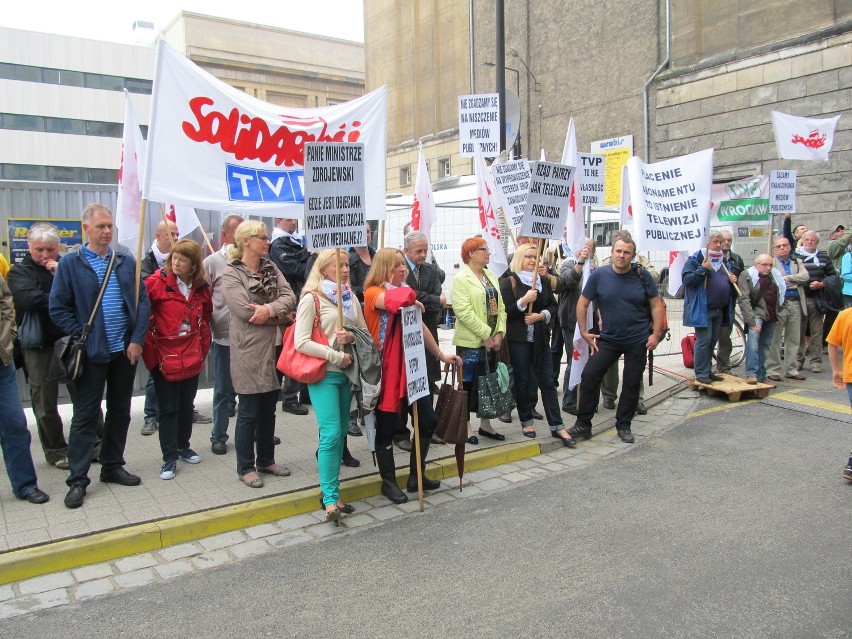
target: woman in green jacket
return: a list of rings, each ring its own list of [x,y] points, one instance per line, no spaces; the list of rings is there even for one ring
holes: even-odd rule
[[[486,268],[490,260],[490,252],[484,239],[480,237],[466,239],[462,246],[461,257],[465,265],[454,278],[451,299],[456,319],[454,341],[457,354],[462,358],[464,386],[468,393],[468,407],[470,412],[477,412],[477,378],[486,373],[486,356],[489,370],[496,370],[498,355],[506,329],[506,312],[500,292],[497,275]],[[506,437],[495,431],[489,419],[481,418],[478,435],[501,441]],[[478,445],[478,437],[474,434],[467,442]]]

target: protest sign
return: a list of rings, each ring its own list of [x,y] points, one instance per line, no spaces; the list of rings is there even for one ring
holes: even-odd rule
[[[796,171],[786,170],[775,170],[770,171],[769,184],[769,205],[771,214],[787,214],[796,212],[796,201],[797,175]]]
[[[530,237],[561,239],[570,205],[569,199],[575,168],[561,164],[540,161],[531,164],[531,181],[522,226],[522,235]]]
[[[401,308],[402,332],[406,378],[407,397],[410,405],[419,398],[428,395],[430,391],[423,334],[422,314],[418,306],[415,305]]]
[[[578,184],[581,197],[580,202],[581,206],[603,205],[605,200],[605,156],[601,154],[587,154],[578,154],[580,160]]]
[[[621,170],[627,163],[633,153],[633,135],[626,135],[597,141],[591,142],[591,152],[604,155],[606,159],[604,201],[604,206],[618,206],[621,201]]]
[[[459,96],[459,126],[460,156],[465,157],[473,157],[476,145],[480,147],[484,156],[489,157],[496,157],[500,151],[499,93]]]
[[[501,207],[508,223],[511,228],[517,228],[522,223],[531,177],[529,163],[526,159],[521,159],[502,163],[494,163],[491,168],[493,178]]]
[[[637,250],[697,250],[705,245],[709,223],[713,164],[713,149],[707,149],[696,153],[677,157],[653,164],[646,164],[635,156],[628,161],[629,183]]]
[[[360,143],[310,143],[305,146],[305,196],[304,217],[308,251],[359,246],[366,246],[365,207],[364,145]]]
[[[719,224],[748,225],[765,225],[769,220],[769,180],[764,174],[721,184],[714,184],[711,193],[711,221],[715,221]]]

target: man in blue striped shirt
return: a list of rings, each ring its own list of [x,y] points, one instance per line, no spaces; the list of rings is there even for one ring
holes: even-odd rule
[[[131,255],[116,251],[113,266],[87,342],[85,369],[75,384],[74,410],[68,441],[69,476],[65,483],[70,487],[64,503],[69,509],[82,506],[90,480],[88,474],[94,445],[98,411],[106,387],[106,410],[103,439],[100,456],[100,481],[128,486],[138,486],[142,480],[124,469],[124,452],[130,420],[130,408],[137,361],[140,357],[150,314],[150,305],[144,284],[136,279],[135,263]],[[82,222],[89,243],[59,261],[49,299],[50,316],[54,323],[68,335],[80,335],[92,311],[112,253],[113,224],[111,211],[100,204],[90,204],[83,209]]]

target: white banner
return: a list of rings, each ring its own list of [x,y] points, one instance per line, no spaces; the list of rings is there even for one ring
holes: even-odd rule
[[[459,128],[460,156],[465,157],[473,157],[476,146],[480,148],[485,157],[496,157],[500,151],[499,93],[488,94],[459,96]]]
[[[769,187],[769,197],[770,213],[775,214],[791,214],[796,212],[797,171],[788,170],[770,170]]]
[[[304,210],[305,232],[308,252],[328,249],[367,246],[364,202],[365,198],[364,145],[360,143],[307,143],[305,147],[305,183],[304,187],[305,201]]]
[[[827,160],[834,138],[835,129],[840,116],[826,119],[819,119],[793,116],[779,112],[773,110],[772,119],[777,151],[779,158],[793,160]]]
[[[605,195],[605,155],[578,153],[580,164],[578,168],[579,174],[578,178],[580,198],[581,206],[604,205]]]
[[[523,220],[521,234],[530,237],[554,239],[560,240],[570,211],[570,204],[569,200],[575,171],[574,167],[548,162],[537,162],[532,164],[530,187]]]
[[[582,206],[578,203],[579,177],[575,170],[569,201],[569,213],[564,236],[566,243],[571,250],[575,254],[581,250],[585,244],[586,229]],[[570,118],[561,160],[561,164],[575,168],[579,166],[579,158],[574,120]]]
[[[365,209],[378,219],[385,216],[387,88],[382,87],[360,98],[333,106],[309,109],[282,107],[262,101],[228,85],[201,69],[161,40],[158,45],[148,142],[148,153],[143,194],[146,199],[207,209],[303,219],[304,147],[309,142],[363,142],[367,176]]]
[[[481,150],[477,147],[474,153],[474,165],[476,178],[478,206],[482,235],[485,240],[490,251],[490,259],[489,268],[500,277],[508,268],[508,262],[496,217],[494,187],[492,177]]]
[[[423,334],[422,314],[418,306],[415,305],[401,308],[402,334],[405,365],[407,397],[410,405],[419,398],[428,395],[430,391]]]
[[[118,243],[130,250],[133,255],[137,253],[142,194],[141,181],[141,173],[145,165],[145,143],[136,119],[129,93],[125,89],[125,110],[122,149],[118,180],[118,195],[115,213]]]
[[[646,164],[636,156],[628,160],[629,182],[635,232],[634,236],[638,250],[680,250],[695,251],[705,246],[709,223],[713,165],[713,150],[709,149],[652,164]]]
[[[633,210],[630,202],[629,179],[627,164],[622,165],[620,205],[620,224],[621,228],[633,228]]]
[[[491,168],[493,178],[500,203],[509,226],[513,228],[519,227],[522,223],[531,177],[530,164],[525,158],[501,163],[494,163]]]
[[[769,208],[769,179],[765,174],[719,184],[713,184],[711,191],[711,225],[764,226],[769,222],[770,215]]]
[[[428,170],[422,145],[420,143],[419,148],[418,168],[416,176],[411,221],[411,229],[425,234],[428,240],[427,261],[432,262],[432,256],[431,229],[437,218],[437,214]]]

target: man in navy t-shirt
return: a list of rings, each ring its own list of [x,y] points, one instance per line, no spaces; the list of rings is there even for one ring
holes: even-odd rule
[[[656,348],[663,333],[664,307],[653,279],[646,270],[632,263],[636,250],[635,242],[625,233],[613,246],[611,253],[611,264],[593,271],[577,303],[577,321],[580,332],[590,347],[591,356],[582,373],[577,421],[569,431],[572,436],[590,438],[593,415],[597,409],[602,379],[611,365],[624,355],[622,390],[616,410],[616,427],[620,439],[626,443],[634,443],[631,424],[639,400],[639,389],[648,351]],[[600,334],[590,333],[587,324],[587,309],[593,301],[600,316]]]

